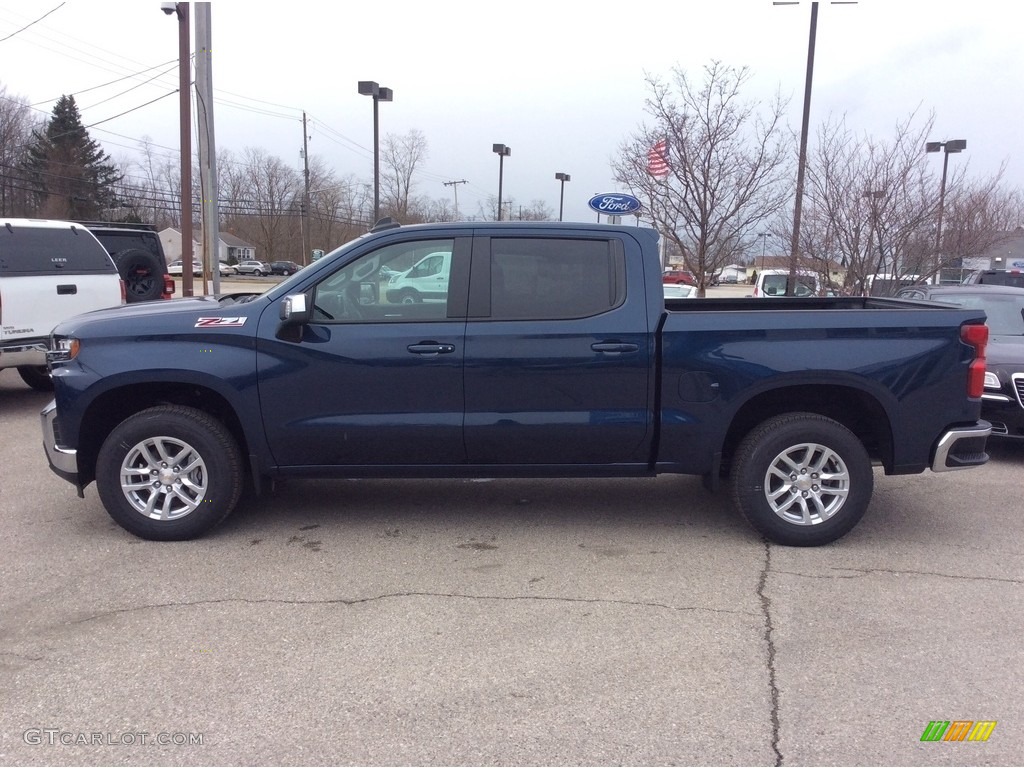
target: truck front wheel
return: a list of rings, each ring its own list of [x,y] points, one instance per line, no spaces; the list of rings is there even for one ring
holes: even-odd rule
[[[733,476],[733,495],[736,505],[754,528],[772,542],[794,546],[817,546],[835,541],[851,530],[866,512],[873,491],[873,472],[870,457],[858,438],[840,423],[820,415],[808,413],[790,413],[771,418],[753,429],[741,442],[734,457]]]
[[[205,533],[222,521],[233,509],[240,495],[243,477],[241,454],[234,438],[220,422],[199,409],[179,406],[160,406],[143,410],[121,422],[104,441],[97,458],[96,477],[100,498],[111,517],[126,530],[144,539],[164,541],[192,539]]]

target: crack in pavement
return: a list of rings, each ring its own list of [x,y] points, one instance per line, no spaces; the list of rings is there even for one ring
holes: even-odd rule
[[[875,574],[924,576],[932,576],[951,579],[969,581],[993,582],[1013,584],[1024,584],[1024,579],[1016,579],[996,577],[959,575],[936,572],[875,568],[833,568],[829,570],[853,572],[848,575],[832,574],[815,574],[781,570],[774,570],[773,574],[788,575],[812,579],[859,579]]]
[[[0,652],[0,657],[8,656],[17,659],[34,662],[42,661],[46,660],[44,656],[33,656],[12,652]]]
[[[547,601],[586,604],[618,605],[647,608],[657,608],[677,612],[702,612],[750,616],[755,614],[748,611],[717,609],[692,606],[676,606],[655,602],[550,596],[533,596],[529,595],[511,596],[477,595],[457,593],[412,592],[389,593],[363,598],[343,598],[312,600],[274,598],[255,599],[243,598],[227,598],[140,605],[107,611],[71,621],[65,624],[80,624],[111,616],[152,609],[186,607],[227,603],[298,605],[339,605],[352,606],[390,599],[410,597],[430,597],[477,600],[508,601]]]
[[[768,680],[771,704],[771,725],[772,735],[771,746],[775,754],[775,766],[783,766],[783,757],[779,747],[780,733],[779,710],[779,693],[775,663],[776,657],[776,649],[774,643],[774,629],[771,613],[771,602],[766,592],[767,581],[771,568],[771,552],[770,543],[765,540],[765,559],[758,583],[757,592],[760,602],[765,625],[763,637],[767,650],[767,664]]]

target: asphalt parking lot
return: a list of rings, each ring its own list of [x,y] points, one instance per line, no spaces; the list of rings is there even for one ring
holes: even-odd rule
[[[109,520],[91,486],[82,500],[45,466],[38,415],[49,397],[26,388],[14,370],[4,370],[0,383],[0,765],[672,765],[1016,765],[1024,754],[1024,525],[1019,498],[1024,444],[990,441],[990,464],[972,471],[887,478],[878,473],[873,506],[855,531],[834,545],[809,550],[767,545],[733,512],[727,493],[709,494],[697,479],[524,481],[294,481],[246,504],[210,535],[196,542],[161,544],[135,539]],[[987,741],[921,741],[932,721],[996,722]]]

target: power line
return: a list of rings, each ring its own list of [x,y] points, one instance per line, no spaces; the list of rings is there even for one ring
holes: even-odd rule
[[[0,38],[0,42],[3,42],[13,37],[46,18],[48,16],[65,5],[65,2],[61,2],[60,4],[46,13],[42,16],[3,38]]]

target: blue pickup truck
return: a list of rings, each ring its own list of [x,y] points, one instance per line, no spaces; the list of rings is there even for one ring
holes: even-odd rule
[[[375,228],[265,292],[135,305],[81,315],[56,327],[49,344],[55,399],[42,413],[43,442],[52,469],[82,490],[95,479],[105,509],[122,527],[146,539],[175,540],[199,536],[226,518],[247,486],[257,493],[276,477],[418,478],[700,475],[711,489],[727,484],[741,513],[768,540],[795,546],[831,543],[854,527],[869,506],[876,465],[888,475],[959,469],[984,464],[989,425],[980,419],[987,333],[983,311],[878,298],[664,300],[656,233],[644,228],[586,224],[482,222]]]

